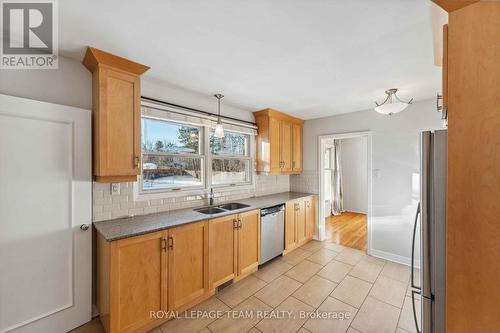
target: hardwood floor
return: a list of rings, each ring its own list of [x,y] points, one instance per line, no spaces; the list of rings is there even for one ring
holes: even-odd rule
[[[326,238],[331,240],[332,242],[349,247],[365,251],[367,250],[367,218],[366,214],[355,213],[351,212],[344,212],[342,215],[326,217]]]

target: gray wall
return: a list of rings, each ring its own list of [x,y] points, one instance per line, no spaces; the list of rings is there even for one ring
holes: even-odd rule
[[[409,262],[413,220],[419,196],[419,135],[422,130],[438,129],[442,127],[441,115],[436,111],[434,99],[411,104],[404,112],[390,116],[380,115],[371,109],[369,110],[306,121],[304,125],[304,147],[308,147],[304,152],[304,172],[300,175],[291,177],[290,182],[291,190],[318,193],[318,136],[323,135],[367,131],[372,131],[372,194],[371,217],[371,244],[372,254],[403,263]]]
[[[367,137],[360,137],[356,138],[341,139],[341,169],[343,188],[344,209],[347,211],[367,214],[368,210],[367,199]]]

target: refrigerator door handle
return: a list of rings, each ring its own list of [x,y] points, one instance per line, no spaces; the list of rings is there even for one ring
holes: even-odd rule
[[[420,290],[421,288],[415,284],[414,273],[415,267],[414,263],[415,255],[415,249],[416,233],[417,229],[418,219],[420,212],[420,203],[419,201],[417,208],[414,224],[412,240],[411,259],[411,286],[412,288]]]
[[[418,322],[416,310],[415,301],[415,294],[421,295],[420,294],[420,292],[413,290],[412,291],[412,304],[413,316],[415,324],[416,330],[417,333],[421,333],[421,331],[419,327]]]

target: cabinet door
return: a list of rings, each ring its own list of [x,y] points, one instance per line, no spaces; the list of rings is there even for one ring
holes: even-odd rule
[[[109,282],[110,286],[110,332],[133,332],[138,329],[153,324],[154,320],[150,318],[150,311],[167,310],[167,277],[166,232],[158,232],[141,236],[133,237],[111,243],[111,266]]]
[[[306,204],[305,200],[300,199],[302,200],[297,200],[296,204],[295,205],[295,220],[297,232],[297,245],[299,246],[306,242],[306,216],[305,212]]]
[[[270,150],[270,159],[269,163],[270,167],[269,172],[272,173],[281,173],[281,133],[280,135],[281,129],[281,124],[280,120],[270,117],[269,120],[269,145],[268,149]]]
[[[302,126],[297,124],[293,124],[292,131],[292,169],[294,173],[302,172]]]
[[[139,173],[140,153],[140,77],[105,67],[99,70],[99,85],[94,85],[94,89],[99,89],[98,96],[98,111],[94,113],[94,169],[96,176],[103,177],[132,176],[131,180],[135,180]]]
[[[315,202],[315,198],[313,197],[309,197],[305,199],[305,208],[306,230],[306,239],[309,240],[313,238],[315,233],[316,217]]]
[[[240,278],[254,272],[258,269],[260,254],[260,211],[258,210],[247,212],[239,215],[238,244],[238,276]]]
[[[203,296],[209,290],[208,286],[209,282],[208,271],[208,221],[204,221],[175,228],[169,230],[168,239],[169,254],[168,258],[169,270],[169,306],[170,310],[174,310],[186,305],[199,297]]]
[[[282,163],[281,168],[282,173],[292,173],[292,123],[285,121],[281,121],[281,159]]]
[[[295,210],[296,206],[294,201],[286,202],[285,209],[285,251],[289,251],[295,248],[296,244],[296,233],[295,214]]]
[[[236,262],[237,258],[237,241],[236,241],[238,217],[237,215],[233,215],[210,220],[209,225],[210,280],[211,289],[215,288],[224,283],[231,280],[236,276],[237,270]]]

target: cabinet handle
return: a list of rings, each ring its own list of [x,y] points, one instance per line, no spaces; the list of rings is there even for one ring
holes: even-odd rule
[[[140,158],[137,156],[135,156],[135,164],[138,170],[139,168],[140,170]]]
[[[233,219],[233,225],[234,229],[238,229],[238,220],[237,219]]]
[[[440,105],[440,100],[444,99],[443,98],[443,95],[439,94],[438,92],[437,94],[436,103],[436,107],[438,112],[442,111],[443,107],[444,106]]]
[[[242,225],[242,223],[241,219],[238,219],[238,229],[241,229]]]
[[[167,240],[166,238],[162,238],[161,241],[161,250],[165,252],[167,251]]]
[[[172,236],[171,235],[168,239],[168,247],[171,251],[173,249],[174,245],[174,237]]]

